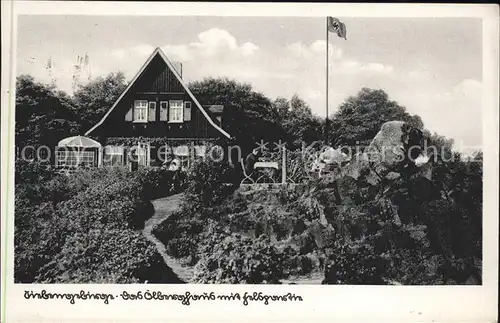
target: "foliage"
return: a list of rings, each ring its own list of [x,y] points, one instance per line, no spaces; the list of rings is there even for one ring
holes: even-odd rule
[[[219,162],[215,161],[210,158],[197,161],[190,169],[187,176],[186,202],[191,204],[209,206],[219,202],[234,190],[235,186],[232,182],[235,178],[234,173],[234,169],[225,162]]]
[[[183,145],[193,143],[193,140],[173,140],[173,138],[163,137],[146,137],[138,136],[136,137],[115,137],[107,138],[105,145],[120,145],[131,146],[135,145],[139,142],[149,142],[152,146],[159,147],[165,145]],[[198,139],[201,145],[202,144],[213,141],[209,139]]]
[[[232,135],[245,153],[253,148],[255,142],[260,142],[260,140],[276,142],[283,137],[281,127],[275,117],[276,113],[272,108],[270,99],[260,93],[253,90],[251,84],[244,84],[225,78],[207,78],[203,80],[189,83],[188,87],[199,101],[205,104],[218,104],[224,106],[223,118],[224,122],[224,129]]]
[[[280,195],[291,196],[283,192],[272,194],[263,192],[244,197],[240,194],[234,194],[217,203],[193,207],[193,201],[186,203],[180,211],[171,215],[168,219],[154,229],[154,234],[167,246],[166,250],[171,256],[184,259],[191,264],[197,264],[198,273],[196,279],[200,282],[221,282],[225,283],[238,282],[256,283],[265,281],[271,283],[290,275],[305,274],[319,269],[319,264],[313,253],[318,244],[321,248],[324,230],[316,219],[318,210],[314,206],[307,210],[307,203],[287,208],[280,204]],[[263,276],[259,276],[257,269],[262,269]]]
[[[333,212],[327,216],[337,232],[336,241],[342,248],[335,245],[328,249],[327,253],[331,254],[328,266],[325,271],[325,283],[356,283],[351,280],[358,274],[358,283],[374,283],[372,279],[377,276],[387,282],[396,281],[405,284],[435,284],[453,282],[463,284],[471,277],[481,282],[481,275],[477,264],[481,262],[481,221],[482,217],[481,202],[481,167],[479,163],[472,163],[458,160],[445,166],[449,170],[431,182],[423,178],[414,177],[400,182],[377,201],[368,195],[345,199],[341,205],[332,208]],[[352,245],[362,243],[365,252],[372,256],[362,259],[351,255],[361,253]],[[347,277],[344,271],[346,266],[365,270],[364,274],[347,270]],[[348,193],[349,197],[357,194],[360,187],[355,185],[358,189]],[[403,224],[395,225],[395,213]],[[452,186],[455,196],[449,193]],[[435,171],[443,172],[438,166]],[[370,277],[364,277],[367,272]]]
[[[199,81],[190,83],[189,87],[199,101],[205,104],[224,104],[224,129],[230,133],[245,154],[249,153],[260,140],[271,142],[287,141],[289,148],[297,148],[301,141],[310,142],[322,137],[321,120],[311,114],[311,110],[304,101],[295,94],[289,101],[281,97],[273,102],[261,93],[254,91],[250,85],[223,78],[209,78]],[[80,85],[72,96],[56,89],[53,85],[47,85],[36,82],[33,77],[25,75],[18,77],[17,84],[16,111],[16,146],[21,147],[28,145],[46,145],[51,148],[55,147],[58,141],[69,136],[83,133],[98,122],[126,87],[124,73],[116,72],[93,80],[85,85]],[[128,144],[137,142],[137,138],[116,138],[104,144]],[[166,143],[166,138],[141,138],[151,140],[152,144],[160,146]]]
[[[328,284],[373,284],[377,285],[384,284],[383,278],[387,265],[387,261],[380,255],[374,252],[370,245],[361,241],[357,241],[350,243],[346,241],[340,240],[331,251],[328,264],[325,269],[325,278],[323,283]]]
[[[331,121],[329,138],[332,140],[335,146],[354,146],[358,145],[363,147],[368,146],[379,130],[382,124],[388,121],[397,120],[405,121],[420,129],[424,127],[420,116],[412,116],[406,112],[405,108],[401,106],[396,102],[390,100],[387,94],[382,90],[375,90],[364,88],[355,96],[349,97],[345,102],[340,105],[339,109],[333,116]]]
[[[120,168],[82,170],[69,177],[57,174],[46,167],[37,163],[27,163],[19,161],[16,166],[15,245],[15,282],[41,282],[58,283],[62,282],[85,283],[107,282],[122,283],[141,282],[146,280],[175,281],[175,277],[165,268],[161,258],[138,230],[142,228],[144,221],[152,215],[153,209],[148,199],[152,189],[157,181],[151,173],[132,173]]]
[[[155,235],[167,244],[167,252],[174,257],[189,259],[188,263],[197,264],[196,282],[231,283],[278,281],[291,275],[303,275],[324,269],[324,284],[388,284],[396,282],[404,284],[434,284],[465,283],[472,275],[480,283],[481,243],[481,195],[482,169],[479,153],[474,162],[459,160],[441,167],[435,170],[443,173],[432,181],[416,176],[398,182],[377,199],[363,181],[341,177],[335,184],[329,179],[311,180],[299,186],[284,186],[276,191],[263,190],[244,194],[237,192],[208,204],[193,205],[200,190],[192,194],[188,204],[155,229]],[[261,277],[246,265],[262,266],[262,272],[272,276]],[[266,260],[266,254],[281,260],[280,265]],[[267,249],[263,250],[257,239],[265,239]],[[342,201],[336,199],[336,190],[342,190]],[[402,223],[396,225],[395,212]],[[443,192],[449,192],[454,188],[447,198]]]
[[[244,283],[248,284],[271,283],[278,283],[279,279],[282,275],[281,270],[282,266],[283,256],[270,242],[269,238],[262,234],[257,240],[237,234],[228,236],[213,234],[203,247],[201,260],[197,263],[195,276],[193,280],[197,283],[224,283],[237,284]]]
[[[61,139],[84,132],[100,120],[125,88],[125,77],[122,72],[112,73],[105,77],[100,77],[85,85],[80,85],[79,89],[71,96],[64,92],[57,90],[54,85],[49,85],[38,82],[30,75],[21,75],[16,78],[16,126],[15,130],[16,146],[20,150],[30,145],[36,148],[43,145],[53,150]]]
[[[35,81],[34,78],[28,75],[22,75],[17,77],[16,84],[16,116],[15,139],[16,145],[20,150],[29,145],[37,147],[41,145],[45,145],[52,149],[57,145],[58,141],[70,135],[78,133],[78,122],[79,118],[72,109],[72,101],[70,97],[64,93],[56,90],[54,86],[43,84]]]
[[[126,87],[125,75],[121,72],[112,73],[104,77],[99,77],[93,80],[89,83],[85,85],[79,85],[79,88],[74,92],[75,111],[80,119],[80,131],[83,132],[89,130],[89,128],[96,124],[115,102]]]
[[[144,191],[144,196],[146,200],[156,199],[180,192],[186,187],[187,175],[184,171],[173,172],[164,167],[160,168],[145,167],[139,169],[134,175],[138,183]]]
[[[323,128],[321,120],[317,117],[313,115],[311,110],[307,103],[301,99],[295,93],[290,100],[280,97],[275,100],[272,105],[276,115],[275,118],[275,123],[279,124],[283,129],[284,136],[283,140],[289,144],[289,149],[295,149],[301,147],[302,143],[310,143],[323,139]]]
[[[96,283],[108,282],[113,283],[137,283],[150,280],[151,268],[158,268],[162,260],[153,247],[146,241],[141,232],[125,230],[111,230],[104,228],[102,229],[92,229],[87,232],[77,232],[67,238],[61,250],[48,264],[41,268],[37,280],[42,283],[85,283],[89,282]]]

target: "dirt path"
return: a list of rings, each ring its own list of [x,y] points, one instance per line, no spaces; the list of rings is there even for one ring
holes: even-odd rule
[[[164,259],[166,265],[171,268],[174,273],[184,282],[189,283],[194,273],[192,268],[183,266],[175,259],[171,257],[166,253],[164,245],[153,235],[152,231],[155,226],[161,223],[180,207],[182,196],[182,192],[168,197],[155,200],[152,201],[156,213],[150,219],[146,221],[143,231],[144,236],[155,245],[158,251]]]

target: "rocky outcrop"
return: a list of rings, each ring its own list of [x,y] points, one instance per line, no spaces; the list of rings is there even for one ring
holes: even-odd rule
[[[391,199],[386,196],[398,183],[412,178],[421,177],[431,181],[432,175],[432,163],[423,151],[425,138],[420,130],[410,127],[407,123],[400,121],[391,121],[383,124],[380,130],[366,149],[352,158],[349,163],[341,168],[339,174],[335,176],[335,183],[339,197],[337,202],[341,203],[347,199],[354,199],[362,194],[366,199],[367,195],[374,200],[380,200],[394,213],[394,222],[400,226],[401,220],[398,213],[398,208]]]

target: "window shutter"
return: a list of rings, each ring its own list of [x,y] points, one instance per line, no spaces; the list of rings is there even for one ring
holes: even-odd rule
[[[131,107],[128,111],[125,116],[125,121],[133,121],[133,108]]]
[[[148,112],[148,121],[155,121],[156,119],[156,102],[149,102],[148,107],[149,111]]]
[[[184,102],[184,121],[191,121],[191,102]]]
[[[161,101],[160,104],[160,121],[168,121],[168,101]]]

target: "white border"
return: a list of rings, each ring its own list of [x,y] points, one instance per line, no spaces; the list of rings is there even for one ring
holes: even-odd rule
[[[359,321],[382,322],[494,322],[497,318],[498,206],[498,155],[499,11],[496,5],[390,4],[290,4],[273,3],[263,4],[241,3],[107,3],[21,1],[13,3],[14,17],[11,12],[12,2],[2,0],[2,132],[2,188],[9,180],[9,191],[2,189],[2,264],[6,250],[9,266],[2,269],[7,271],[7,287],[7,295],[2,295],[2,306],[5,297],[7,305],[7,322],[52,321],[77,322],[103,322],[118,321],[137,322],[148,321],[199,322],[268,321],[293,322],[348,322]],[[417,287],[401,286],[376,287],[358,286],[309,286],[287,285],[283,286],[187,285],[25,285],[13,284],[13,196],[14,192],[13,167],[13,153],[14,95],[9,96],[9,84],[15,84],[15,61],[10,61],[11,57],[15,57],[16,39],[11,38],[17,31],[17,14],[96,15],[158,15],[163,12],[172,15],[261,16],[324,16],[328,14],[343,17],[478,17],[483,19],[483,87],[484,194],[484,238],[483,285],[458,287],[440,286]],[[165,293],[204,292],[229,292],[261,291],[267,293],[288,291],[302,296],[305,300],[300,303],[253,304],[245,306],[238,302],[196,302],[189,306],[182,305],[177,302],[129,301],[113,301],[107,306],[98,301],[81,301],[72,306],[66,301],[28,301],[23,298],[24,289],[41,290],[44,286],[51,292],[73,291],[78,292],[82,289],[95,292],[112,292],[142,290],[160,290]],[[9,216],[7,232],[4,223]],[[3,246],[6,236],[9,245]],[[6,215],[6,205],[9,211]]]

